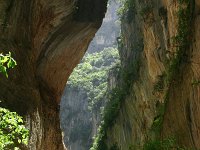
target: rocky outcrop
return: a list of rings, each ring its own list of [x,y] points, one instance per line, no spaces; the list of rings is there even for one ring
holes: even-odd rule
[[[9,72],[9,78],[7,79],[1,75],[0,82],[0,92],[1,106],[5,107],[17,112],[26,117],[27,126],[30,128],[30,140],[29,149],[61,150],[63,147],[59,121],[59,109],[58,105],[68,77],[83,55],[95,33],[100,26],[106,9],[106,0],[53,0],[24,0],[18,1],[14,0],[0,1],[0,46],[1,52],[7,53],[6,52],[11,51],[18,64],[17,67]]]
[[[129,9],[122,18],[122,40],[120,53],[123,67],[126,68],[133,64],[135,67],[133,69],[134,74],[132,86],[130,92],[123,101],[119,114],[113,126],[107,130],[107,138],[106,142],[108,147],[117,146],[120,150],[135,149],[141,149],[141,146],[148,141],[156,139],[164,139],[170,137],[174,137],[178,145],[181,147],[196,149],[200,148],[199,120],[198,117],[200,115],[199,108],[199,80],[200,76],[199,61],[199,43],[200,37],[199,20],[199,0],[184,1],[162,0],[159,1],[155,0],[148,1],[144,0],[129,1]]]

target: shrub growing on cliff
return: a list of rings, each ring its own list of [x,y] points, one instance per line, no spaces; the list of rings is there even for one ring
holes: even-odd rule
[[[193,1],[185,0],[178,0],[179,6],[178,13],[177,11],[178,21],[178,32],[176,36],[172,38],[174,44],[176,48],[176,51],[172,60],[168,68],[167,80],[169,84],[170,84],[179,73],[180,71],[180,66],[187,58],[187,50],[189,49],[191,38],[190,36],[192,32],[191,31],[191,26],[190,26],[192,19],[191,15],[192,17],[193,10],[191,10],[192,2]]]
[[[0,108],[0,149],[8,150],[17,149],[23,149],[28,142],[28,136],[29,132],[28,131],[23,124],[23,122],[22,117],[21,117],[14,112],[10,112],[9,110],[2,108]]]
[[[5,55],[1,54],[0,55],[0,72],[2,73],[7,77],[8,77],[7,70],[7,69],[12,68],[14,68],[17,64],[15,60],[11,57],[11,53],[9,52],[10,53]]]
[[[131,22],[133,18],[134,12],[134,1],[136,0],[119,0],[120,4],[121,2],[121,7],[119,7],[118,11],[117,9],[118,16],[122,17],[121,18],[122,20],[125,16],[129,22]]]
[[[187,61],[188,58],[187,53],[189,48],[190,50],[190,44],[191,36],[190,38],[191,31],[191,27],[190,25],[192,20],[192,16],[193,10],[191,9],[193,4],[192,3],[194,2],[187,0],[178,0],[178,9],[177,13],[178,21],[178,27],[176,36],[171,39],[173,45],[175,49],[173,50],[175,51],[171,56],[171,57],[167,71],[166,76],[160,76],[160,77],[159,81],[155,84],[154,89],[155,90],[161,92],[162,92],[166,85],[167,89],[168,88],[165,92],[165,102],[162,107],[162,109],[156,117],[152,126],[153,131],[157,134],[158,133],[160,133],[160,129],[162,128],[163,122],[164,113],[169,99],[169,95],[170,91],[177,81],[181,82],[180,81],[179,79],[181,79],[179,76],[181,73],[185,63],[183,62]]]
[[[119,72],[117,72],[121,79],[122,80],[121,85],[117,85],[119,86],[115,88],[108,94],[108,99],[109,99],[104,109],[102,122],[97,135],[95,139],[92,147],[91,150],[106,150],[105,147],[106,146],[105,142],[107,134],[106,132],[114,123],[120,111],[121,106],[123,102],[123,101],[129,93],[129,91],[134,79],[135,69],[137,69],[137,67],[138,63],[136,62],[135,64],[131,64],[127,69],[123,68],[120,66],[116,66],[116,68],[115,69]],[[102,149],[102,145],[104,145],[103,147]]]
[[[23,124],[23,122],[22,117],[21,117],[15,112],[11,112],[8,110],[0,107],[0,150],[11,150],[16,149],[14,150],[21,149],[25,149],[25,145],[29,144],[28,143],[28,136],[29,132],[28,131]],[[15,60],[11,57],[11,53],[9,52],[10,53],[6,55],[0,54],[0,72],[3,73],[7,78],[8,76],[7,69],[14,68],[17,64]],[[0,102],[1,104],[1,100]]]
[[[145,143],[143,147],[143,150],[192,150],[194,149],[186,148],[178,146],[176,139],[173,137],[169,137],[167,138],[166,138],[162,140],[150,140]]]

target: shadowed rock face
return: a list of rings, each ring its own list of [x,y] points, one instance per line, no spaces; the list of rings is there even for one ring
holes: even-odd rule
[[[1,52],[6,52],[11,51],[18,64],[17,67],[9,72],[9,80],[2,76],[0,77],[0,98],[2,101],[1,106],[8,108],[25,116],[27,121],[27,125],[30,129],[31,134],[29,148],[34,150],[35,149],[56,150],[63,149],[62,140],[59,123],[58,111],[58,104],[66,82],[68,77],[83,55],[95,33],[100,26],[106,9],[106,0],[80,0],[82,1],[73,0],[6,0],[8,1],[0,0],[0,48]]]
[[[107,138],[106,142],[109,148],[110,146],[117,145],[120,150],[126,150],[130,147],[141,146],[149,140],[155,139],[156,135],[152,134],[154,131],[156,119],[162,115],[160,129],[156,129],[159,134],[158,136],[161,140],[170,137],[175,137],[177,142],[180,146],[195,149],[200,149],[200,119],[199,121],[200,109],[200,57],[200,12],[200,0],[193,0],[189,1],[189,12],[181,18],[178,14],[181,9],[185,9],[184,5],[180,5],[178,1],[168,0],[152,0],[148,1],[144,0],[134,0],[134,9],[131,9],[128,15],[123,18],[122,23],[122,38],[124,46],[120,50],[121,57],[123,66],[127,66],[132,63],[138,66],[132,71],[136,72],[134,75],[134,80],[130,89],[130,93],[124,100],[117,119],[115,120],[115,124],[107,132]],[[185,19],[190,24],[186,27],[191,31],[187,35],[186,45],[181,52],[183,56],[176,67],[169,69],[169,66],[176,60],[177,48],[174,42],[174,38],[179,34],[180,30],[187,32],[180,28],[180,19]],[[176,71],[171,77],[173,80],[166,79],[172,69]],[[163,108],[159,106],[164,104]],[[152,4],[153,8],[148,4]],[[189,19],[185,16],[189,15]],[[163,81],[162,76],[166,80]],[[168,81],[168,85],[164,83]],[[164,110],[164,114],[160,113]]]

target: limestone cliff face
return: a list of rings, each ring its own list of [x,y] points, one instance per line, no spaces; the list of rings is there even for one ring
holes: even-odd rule
[[[0,0],[0,46],[1,52],[6,52],[11,51],[18,64],[17,67],[9,72],[9,80],[1,76],[0,81],[0,98],[2,101],[1,106],[5,107],[17,112],[26,117],[27,126],[30,128],[30,140],[29,149],[59,150],[63,149],[62,139],[60,130],[58,105],[68,77],[85,52],[89,43],[100,26],[106,9],[106,0],[36,0]]]
[[[91,113],[88,109],[88,102],[87,93],[82,89],[77,87],[73,87],[67,86],[64,91],[60,105],[60,109],[61,111],[60,115],[61,123],[61,128],[63,132],[64,136],[64,142],[66,146],[69,150],[88,150],[91,144],[92,134],[92,115]]]
[[[107,11],[103,20],[102,26],[101,27],[95,35],[94,39],[91,42],[89,46],[87,51],[90,53],[98,52],[102,50],[106,47],[112,47],[115,45],[117,45],[116,39],[119,35],[120,31],[120,26],[119,17],[116,10],[118,10],[120,5],[118,1],[116,0],[109,0],[108,2],[108,6]]]
[[[128,12],[122,18],[122,41],[120,52],[123,67],[127,67],[134,63],[135,68],[129,68],[134,70],[133,84],[130,90],[130,94],[126,96],[121,107],[120,112],[112,128],[107,131],[107,139],[106,141],[108,146],[117,145],[122,150],[127,150],[131,147],[143,145],[147,141],[153,139],[158,136],[153,130],[157,118],[159,118],[161,123],[160,127],[159,138],[163,139],[171,136],[175,137],[179,145],[189,148],[200,149],[199,117],[200,113],[199,109],[200,105],[199,92],[200,66],[199,60],[200,56],[200,18],[199,11],[200,5],[200,0],[183,1],[183,2],[172,0],[153,0],[149,1],[143,0],[134,0]]]
[[[64,138],[63,136],[64,142],[68,150],[89,150],[92,144],[93,139],[92,138],[96,136],[97,132],[101,119],[101,108],[104,106],[107,99],[106,94],[97,108],[93,110],[89,110],[89,107],[91,107],[91,99],[94,99],[84,87],[83,83],[74,85],[72,81],[72,83],[67,83],[65,90],[61,99],[60,106],[60,112],[61,128],[63,132]],[[103,51],[104,48],[113,47],[117,47],[116,39],[119,35],[120,29],[120,24],[116,22],[119,19],[116,11],[119,7],[119,3],[115,0],[110,0],[112,1],[108,1],[108,6],[106,14],[102,24],[88,48],[86,56],[87,58],[87,53],[91,55],[97,52]],[[110,62],[115,60],[106,59],[102,60],[106,64]],[[98,77],[93,77],[92,81],[98,79]],[[98,65],[96,66],[94,64],[91,66],[95,66],[93,69],[99,67]],[[84,57],[81,63],[84,63]],[[97,86],[92,89],[96,90]],[[103,81],[97,81],[101,83]],[[107,76],[104,77],[107,79]],[[90,73],[87,74],[90,75]],[[77,69],[79,68],[74,68]]]

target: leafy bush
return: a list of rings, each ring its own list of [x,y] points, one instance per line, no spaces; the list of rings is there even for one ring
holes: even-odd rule
[[[25,148],[28,143],[28,138],[29,132],[25,127],[23,123],[22,117],[21,117],[15,112],[11,112],[8,110],[0,107],[0,149],[9,150],[15,149],[16,150],[21,149],[25,149]],[[4,74],[7,78],[8,76],[7,69],[14,68],[17,64],[15,60],[11,57],[11,53],[9,52],[10,53],[5,55],[1,54],[0,55],[0,72]]]
[[[9,52],[10,53],[5,55],[1,54],[0,55],[0,72],[2,73],[7,77],[8,77],[7,70],[7,69],[12,68],[14,68],[17,64],[15,60],[11,57],[11,53]]]
[[[120,16],[122,20],[125,16],[129,22],[131,22],[133,18],[134,8],[135,7],[134,4],[134,0],[119,0],[120,4],[121,2],[121,7],[119,7],[118,11],[117,9],[118,16]]]
[[[23,122],[22,117],[21,117],[14,112],[10,112],[9,110],[2,108],[0,108],[0,149],[8,150],[15,149],[23,149],[28,143],[28,137],[29,133],[28,131],[23,124]]]

